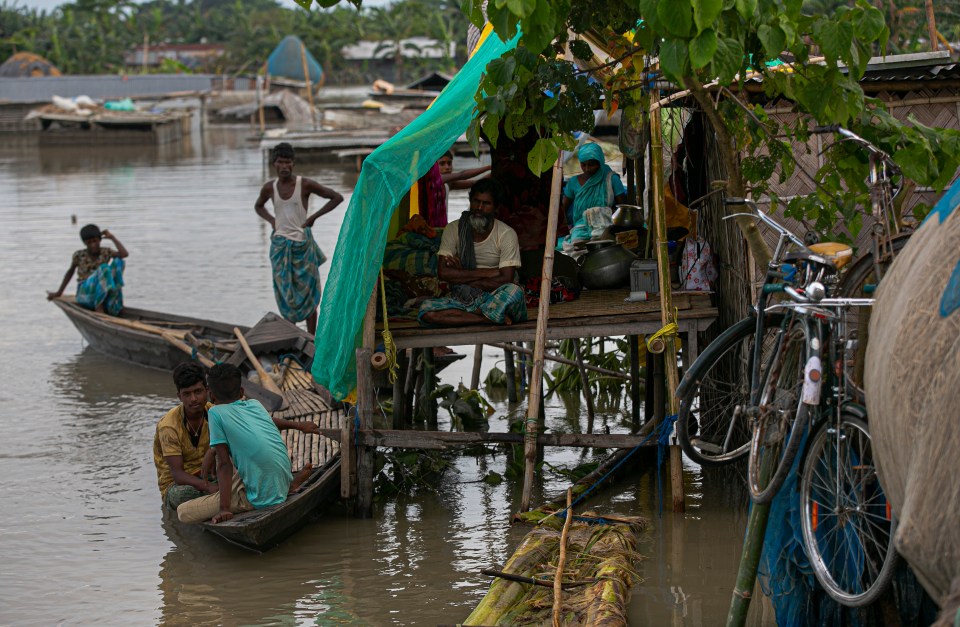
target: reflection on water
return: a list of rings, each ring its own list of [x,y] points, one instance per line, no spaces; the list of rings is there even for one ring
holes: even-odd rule
[[[45,289],[55,289],[80,242],[70,216],[114,230],[130,251],[124,296],[128,305],[250,325],[273,307],[266,224],[255,216],[252,205],[263,182],[262,157],[243,129],[212,129],[184,144],[143,148],[51,149],[12,143],[0,144],[0,262],[6,271],[0,289],[3,417],[0,428],[0,624],[312,624],[429,625],[462,621],[491,583],[479,570],[503,565],[528,529],[509,525],[520,498],[520,486],[508,482],[492,487],[480,481],[490,471],[505,473],[506,456],[459,458],[439,488],[377,505],[371,521],[326,515],[266,555],[249,554],[195,528],[183,529],[162,513],[150,451],[156,422],[176,401],[169,374],[115,362],[85,347],[80,335],[59,310],[45,301]],[[652,530],[641,550],[648,555],[630,612],[633,624],[715,625],[726,614],[743,530],[745,497],[726,488],[743,479],[697,473],[691,467],[687,515],[655,517],[659,501],[651,475],[622,484],[590,501],[590,509],[652,516]],[[549,431],[574,431],[585,418],[576,396],[550,396],[545,403]],[[303,165],[301,171],[349,197],[356,178],[353,166]],[[332,254],[346,203],[321,219],[314,231],[322,248]],[[622,431],[629,423],[629,403],[598,409],[597,430]],[[570,479],[548,466],[532,501],[562,493]],[[594,457],[592,451],[550,449],[546,458],[554,467],[570,467]],[[496,410],[490,430],[506,431],[507,417],[525,411],[492,393]],[[472,346],[466,358],[443,372],[446,383],[470,379]],[[468,205],[465,192],[451,196],[450,213],[455,216]],[[502,358],[502,350],[484,349],[487,368]],[[457,167],[472,168],[477,162],[458,158]]]

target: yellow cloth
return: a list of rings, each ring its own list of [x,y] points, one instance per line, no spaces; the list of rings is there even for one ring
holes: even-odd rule
[[[666,228],[672,228],[679,227],[690,230],[690,209],[675,199],[668,186],[665,186],[664,191],[665,219]]]
[[[181,456],[184,470],[187,474],[198,475],[201,469],[203,457],[210,446],[210,438],[208,424],[205,419],[202,424],[197,447],[193,447],[188,430],[184,425],[183,409],[182,404],[170,410],[157,424],[153,448],[153,454],[161,496],[165,497],[166,491],[174,482],[170,468],[164,458],[168,456]],[[213,405],[208,403],[206,409]]]

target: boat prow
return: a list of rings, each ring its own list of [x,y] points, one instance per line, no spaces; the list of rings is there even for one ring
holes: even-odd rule
[[[323,467],[314,469],[310,476],[297,493],[289,496],[285,502],[274,506],[235,515],[231,520],[216,524],[209,522],[201,524],[203,528],[241,547],[260,552],[265,551],[273,547],[296,531],[308,521],[310,513],[339,495],[340,477],[340,460],[338,456]]]

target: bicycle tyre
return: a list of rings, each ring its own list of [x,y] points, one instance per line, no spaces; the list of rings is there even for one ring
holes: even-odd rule
[[[776,358],[762,375],[763,391],[760,398],[760,415],[754,419],[753,424],[748,467],[748,487],[753,501],[758,504],[768,504],[773,500],[789,473],[809,417],[810,406],[800,401],[808,352],[808,334],[803,320],[795,320],[784,336]],[[763,471],[768,464],[772,464],[772,470]]]
[[[876,474],[868,425],[863,420],[845,412],[841,417],[838,434],[831,420],[825,421],[813,435],[804,463],[800,484],[802,538],[809,561],[816,577],[829,596],[842,605],[860,608],[875,601],[886,589],[893,577],[898,556],[894,543],[897,522],[891,512]],[[851,559],[863,562],[849,570]],[[837,485],[836,477],[841,479],[842,485]],[[841,473],[841,464],[848,469]]]
[[[874,268],[873,253],[869,251],[853,261],[849,268],[845,270],[841,278],[839,288],[840,296],[850,298],[867,296],[864,287],[873,276]],[[894,256],[900,253],[909,240],[913,233],[912,231],[904,231],[890,240],[890,245]],[[884,271],[888,268],[893,259],[883,259],[880,266]]]
[[[703,466],[722,466],[742,458],[748,454],[750,445],[750,430],[745,418],[739,420],[735,408],[748,406],[750,397],[750,376],[756,325],[756,318],[750,317],[737,322],[712,341],[691,367],[680,387],[681,392],[677,426],[678,441],[688,458]],[[769,333],[779,332],[782,315],[767,316]]]

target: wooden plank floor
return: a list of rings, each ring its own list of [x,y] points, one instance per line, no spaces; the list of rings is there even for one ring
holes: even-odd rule
[[[557,339],[650,334],[661,328],[660,300],[657,295],[644,302],[625,302],[630,290],[614,290],[584,290],[576,301],[551,305],[547,335],[548,339]],[[398,348],[421,348],[439,346],[469,345],[513,341],[533,341],[536,331],[536,309],[528,311],[534,316],[526,322],[512,325],[482,325],[442,328],[422,328],[414,320],[390,321],[389,327]],[[678,324],[682,334],[695,336],[696,332],[703,331],[715,321],[718,311],[712,306],[709,292],[677,292],[673,293],[673,303],[678,312]],[[692,356],[696,357],[696,340],[691,342]]]
[[[286,372],[281,387],[290,406],[285,410],[273,412],[274,417],[295,421],[310,421],[322,428],[340,430],[344,416],[342,411],[331,409],[320,393],[315,389],[310,373],[306,372],[296,363],[291,363]],[[296,430],[289,429],[281,432],[289,453],[292,467],[296,472],[307,463],[312,463],[315,468],[323,466],[329,461],[339,455],[340,443],[316,434],[305,434]]]

